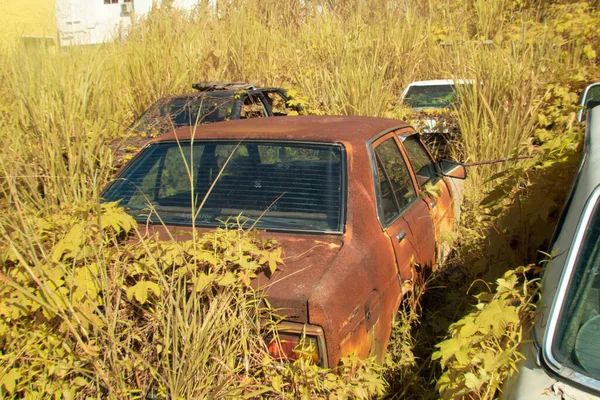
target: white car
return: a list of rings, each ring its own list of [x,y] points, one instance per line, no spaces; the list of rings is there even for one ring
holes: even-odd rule
[[[404,90],[400,97],[400,102],[408,106],[412,113],[420,113],[413,117],[414,127],[423,134],[423,138],[429,146],[435,150],[437,154],[443,158],[451,156],[447,150],[447,144],[452,140],[459,138],[458,124],[455,117],[446,112],[435,112],[447,110],[456,102],[456,85],[472,84],[472,80],[457,79],[459,80],[436,80],[416,81],[409,84]]]
[[[538,315],[533,328],[531,341],[520,347],[526,358],[518,366],[518,371],[506,382],[501,399],[600,399],[600,154],[600,106],[596,106],[589,112],[584,151],[580,167],[555,232],[551,248],[554,256],[545,268],[543,279],[543,293],[538,308]]]
[[[455,88],[456,85],[467,84],[472,84],[472,80],[467,80],[459,79],[457,80],[436,80],[416,81],[409,84],[404,90],[400,97],[401,103],[408,105],[413,112],[425,111],[435,109],[441,109],[449,107],[456,101]]]

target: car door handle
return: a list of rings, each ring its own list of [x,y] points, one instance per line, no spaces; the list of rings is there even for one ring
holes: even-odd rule
[[[398,243],[402,242],[402,241],[406,236],[406,232],[407,231],[403,230],[399,232],[396,237],[397,237]]]

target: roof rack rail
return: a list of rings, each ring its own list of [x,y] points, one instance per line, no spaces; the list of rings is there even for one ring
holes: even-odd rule
[[[245,82],[200,82],[192,84],[192,88],[202,92],[206,91],[227,90],[252,90],[257,89],[255,85]]]

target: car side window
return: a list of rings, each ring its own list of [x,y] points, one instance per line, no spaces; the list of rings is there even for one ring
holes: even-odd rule
[[[389,183],[385,176],[385,174],[381,165],[381,162],[378,158],[377,163],[377,170],[378,182],[380,190],[380,194],[381,198],[377,200],[379,200],[381,210],[383,214],[384,219],[384,223],[387,224],[394,220],[399,214],[399,211],[396,205],[392,191],[391,191]]]
[[[247,96],[244,101],[241,108],[240,119],[256,118],[265,117],[267,116],[264,104],[257,96]]]
[[[597,84],[590,87],[587,93],[583,103],[584,109],[581,111],[583,116],[582,118],[583,120],[587,119],[588,111],[597,106],[600,105],[600,84]]]
[[[417,197],[411,178],[409,171],[401,153],[394,139],[390,138],[379,145],[375,149],[375,153],[377,164],[377,169],[379,192],[381,197],[379,206],[383,214],[385,224],[390,222],[398,215]]]
[[[417,177],[417,180],[420,186],[424,185],[432,179],[439,177],[439,173],[435,163],[415,134],[406,138],[403,142],[403,144],[410,162],[412,165]]]
[[[286,103],[286,100],[281,93],[274,91],[269,92],[265,92],[264,94],[267,101],[270,105],[274,117],[275,116],[284,116],[288,114],[289,110]]]
[[[585,103],[584,105],[589,109],[594,107],[600,104],[600,85],[593,85],[588,91],[588,92],[585,99]]]

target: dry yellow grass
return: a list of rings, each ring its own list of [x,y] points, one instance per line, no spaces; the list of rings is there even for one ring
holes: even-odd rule
[[[16,1],[2,0],[0,3],[0,49],[7,51],[19,45],[21,41],[21,36],[56,37],[57,34],[53,0],[24,0]]]
[[[529,8],[508,0],[478,1],[429,0],[425,1],[373,1],[293,2],[250,0],[221,5],[218,17],[201,7],[190,15],[166,9],[152,13],[146,20],[134,24],[128,36],[103,46],[67,48],[55,53],[18,47],[0,57],[0,184],[0,224],[8,244],[17,246],[7,238],[15,231],[28,233],[27,246],[17,249],[23,254],[38,249],[32,215],[47,216],[98,202],[99,192],[112,175],[112,156],[106,144],[122,132],[150,104],[165,95],[190,91],[190,83],[206,80],[248,81],[261,85],[275,85],[294,88],[307,97],[308,108],[323,113],[402,117],[406,114],[396,103],[403,86],[416,79],[469,78],[476,83],[462,93],[464,102],[457,112],[463,138],[461,153],[467,162],[506,157],[530,149],[535,130],[540,127],[540,112],[548,89],[566,91],[565,102],[572,102],[573,85],[588,79],[599,60],[593,50],[598,48],[598,10],[580,4],[553,7],[543,2],[531,2],[541,6]],[[486,166],[470,170],[471,195],[478,196],[492,185],[485,182],[499,167]],[[331,9],[319,3],[331,3]]]

